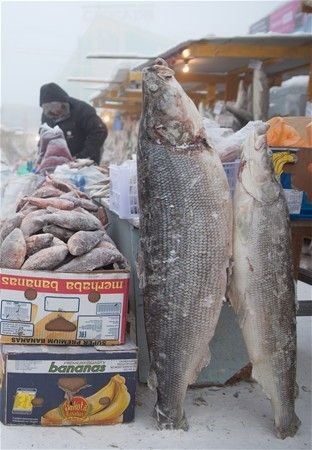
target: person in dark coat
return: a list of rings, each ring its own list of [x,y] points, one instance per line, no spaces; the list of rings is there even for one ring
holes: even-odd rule
[[[79,158],[91,158],[95,163],[99,164],[102,155],[103,145],[108,133],[107,128],[92,106],[85,102],[71,97],[59,86],[55,83],[49,83],[42,86],[40,90],[40,105],[43,111],[41,119],[41,123],[46,123],[51,127],[58,125],[63,131],[66,141],[72,156]]]

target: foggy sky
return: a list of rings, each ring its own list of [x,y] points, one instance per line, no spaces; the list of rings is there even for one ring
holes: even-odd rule
[[[160,34],[168,38],[169,47],[191,38],[201,38],[210,34],[225,36],[246,34],[250,25],[270,12],[280,5],[281,1],[222,1],[186,2],[177,1],[167,2],[131,2],[105,2],[65,2],[59,1],[19,2],[11,1],[1,1],[1,30],[2,52],[1,79],[2,105],[15,104],[37,106],[40,86],[46,82],[55,80],[74,51],[85,31],[97,14],[101,14],[124,23],[129,23],[139,28]],[[140,54],[139,46],[136,53]],[[133,67],[138,63],[134,60]],[[86,65],[89,61],[82,61]]]

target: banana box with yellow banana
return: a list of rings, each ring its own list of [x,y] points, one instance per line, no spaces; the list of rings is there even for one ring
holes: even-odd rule
[[[124,343],[125,338],[130,270],[114,270],[102,272],[80,273],[64,273],[44,271],[33,271],[2,269],[0,276],[0,344],[37,344],[60,345],[118,345]]]
[[[121,346],[91,347],[59,347],[2,345],[1,351],[2,355],[0,363],[0,389],[1,421],[5,424],[54,426],[77,425],[99,425],[129,422],[134,419],[137,363],[137,349],[135,345],[129,342]]]

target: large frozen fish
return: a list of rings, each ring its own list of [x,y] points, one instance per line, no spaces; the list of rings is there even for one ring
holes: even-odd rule
[[[0,267],[3,268],[20,269],[25,259],[26,253],[26,244],[24,236],[22,232],[19,228],[15,228],[3,241],[1,245],[0,252]]]
[[[158,59],[155,64],[143,71],[143,110],[140,127],[138,155],[138,177],[140,209],[140,252],[138,266],[141,285],[143,289],[146,329],[151,362],[149,385],[157,388],[157,401],[155,413],[160,428],[187,428],[183,405],[188,385],[195,381],[200,371],[210,360],[209,345],[214,333],[226,288],[227,269],[231,250],[231,234],[232,224],[230,191],[223,168],[217,153],[207,145],[202,119],[195,106],[174,78],[174,73],[163,60]]]
[[[239,175],[234,197],[234,265],[230,291],[231,302],[238,316],[253,369],[253,378],[261,384],[265,393],[271,401],[274,413],[275,430],[278,437],[283,438],[294,435],[300,423],[295,413],[296,345],[296,313],[290,233],[287,207],[282,188],[275,178],[271,159],[268,153],[266,141],[266,126],[263,124],[263,130],[252,130],[244,144]]]

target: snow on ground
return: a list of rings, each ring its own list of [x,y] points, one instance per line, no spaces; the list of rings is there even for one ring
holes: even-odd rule
[[[23,426],[1,426],[1,449],[103,449],[226,449],[310,449],[312,445],[311,433],[311,329],[312,317],[298,317],[298,373],[299,395],[296,405],[297,414],[303,422],[296,436],[283,441],[276,439],[272,432],[273,426],[270,404],[257,384],[242,382],[234,386],[223,388],[216,387],[188,390],[185,408],[190,427],[190,431],[157,431],[151,413],[154,402],[154,394],[144,385],[138,386],[136,419],[134,423],[111,426],[46,428]]]

